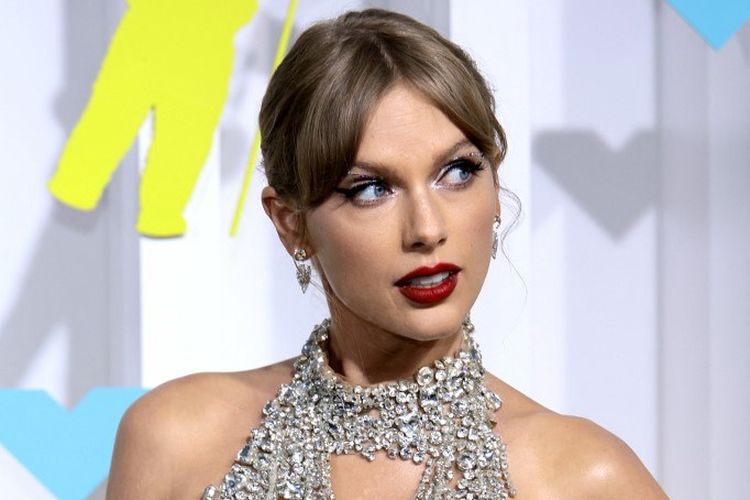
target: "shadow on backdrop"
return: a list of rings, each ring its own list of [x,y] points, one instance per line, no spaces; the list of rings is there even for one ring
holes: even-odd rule
[[[633,135],[630,141],[619,151],[611,149],[595,132],[585,130],[541,131],[533,140],[532,153],[534,161],[557,182],[586,213],[615,240],[622,238],[650,208],[655,207],[658,199],[657,137],[654,131],[641,131]]]
[[[237,47],[233,74],[220,129],[221,138],[220,145],[220,173],[223,184],[238,185],[241,179],[250,156],[250,151],[257,122],[257,117],[252,122],[252,128],[248,129],[246,124],[242,122],[243,102],[257,96],[259,102],[265,91],[265,86],[270,74],[275,53],[267,48],[277,46],[284,21],[271,16],[263,10],[259,10],[245,32],[241,32],[235,40]],[[294,41],[299,33],[295,27],[290,40]],[[228,204],[235,203],[233,198]]]
[[[112,239],[107,225],[112,213],[110,196],[105,196],[101,209],[91,213],[82,213],[55,203],[51,208],[48,219],[40,230],[35,250],[21,279],[19,289],[7,316],[0,326],[0,387],[18,387],[57,327],[66,331],[67,372],[60,383],[65,399],[62,404],[72,408],[92,387],[117,385],[130,382],[116,379],[112,369],[110,327],[110,302],[113,288],[121,285],[113,281],[111,274]],[[55,100],[54,112],[61,128],[69,134],[84,108],[110,36],[106,20],[116,2],[96,0],[67,0],[62,8],[64,57],[63,66],[63,86]],[[104,499],[104,483],[89,498]],[[125,244],[137,247],[137,240],[131,224],[129,229],[134,237]],[[112,184],[123,182],[126,174],[117,173]],[[57,165],[53,164],[48,167],[50,175]]]
[[[74,403],[93,386],[107,384],[107,359],[89,359],[97,355],[107,332],[101,330],[106,324],[106,251],[105,232],[101,223],[107,211],[83,213],[55,204],[35,246],[35,252],[21,281],[22,285],[9,315],[0,327],[0,386],[16,386],[55,325],[64,325],[70,333],[70,362],[66,383],[69,405]],[[85,1],[69,0],[65,8],[65,85],[55,103],[56,116],[63,130],[70,131],[84,105],[100,59],[107,47],[102,45],[101,21],[104,17],[104,3],[94,0]],[[50,165],[50,173],[56,165]]]
[[[747,22],[743,28],[736,35],[741,48],[746,65],[750,67],[750,22]]]

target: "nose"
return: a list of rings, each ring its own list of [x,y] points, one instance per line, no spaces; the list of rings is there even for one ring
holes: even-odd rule
[[[429,190],[422,192],[416,193],[409,197],[404,216],[404,232],[403,241],[405,250],[428,253],[445,243],[447,236],[447,229],[442,208],[434,193]]]

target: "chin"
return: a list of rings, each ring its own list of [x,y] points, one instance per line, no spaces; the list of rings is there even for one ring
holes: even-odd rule
[[[467,294],[465,290],[458,291],[446,300],[433,305],[421,305],[409,302],[397,292],[395,297],[374,301],[360,295],[355,300],[344,302],[336,300],[331,306],[332,313],[336,310],[351,321],[367,324],[376,329],[406,339],[422,342],[436,341],[450,338],[458,333],[476,297],[472,294]]]
[[[447,304],[419,309],[413,309],[402,316],[397,324],[407,337],[420,341],[432,341],[448,338],[456,334],[460,329],[469,308],[461,308]]]

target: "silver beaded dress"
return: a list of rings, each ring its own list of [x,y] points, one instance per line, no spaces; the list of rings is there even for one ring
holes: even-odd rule
[[[421,368],[412,379],[365,387],[346,385],[327,365],[322,345],[327,341],[330,321],[326,320],[314,329],[295,364],[292,382],[281,386],[276,397],[263,407],[263,423],[252,430],[246,445],[238,452],[233,465],[219,486],[210,485],[204,491],[203,500],[258,500],[293,499],[330,500],[335,499],[331,484],[330,454],[358,454],[371,462],[381,450],[391,459],[409,460],[417,464],[424,464],[424,471],[417,487],[414,499],[508,499],[516,494],[509,476],[506,446],[492,430],[495,412],[502,404],[500,398],[485,386],[481,355],[472,334],[473,326],[468,320],[463,324],[464,346],[455,356],[442,358],[432,365]]]

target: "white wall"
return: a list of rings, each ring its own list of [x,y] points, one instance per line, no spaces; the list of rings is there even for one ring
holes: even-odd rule
[[[748,475],[750,436],[745,426],[750,419],[750,394],[746,389],[750,374],[745,358],[750,349],[750,252],[750,234],[746,217],[750,210],[750,200],[746,195],[750,182],[750,61],[750,24],[718,52],[713,51],[668,7],[661,10],[660,40],[661,162],[660,290],[661,330],[660,368],[661,372],[661,468],[664,485],[675,498],[742,498],[750,485]]]
[[[586,416],[621,436],[654,472],[658,463],[657,364],[657,188],[658,166],[656,160],[657,129],[655,16],[652,2],[598,2],[577,0],[532,2],[531,98],[533,171],[530,214],[533,237],[532,276],[534,333],[539,339],[539,358],[535,368],[539,376],[539,397],[559,411]]]
[[[44,388],[61,404],[70,408],[93,386],[140,384],[140,357],[138,353],[138,284],[133,278],[138,267],[137,237],[131,230],[135,214],[136,169],[132,161],[118,172],[99,210],[93,213],[80,213],[55,203],[45,188],[66,138],[84,106],[108,40],[123,7],[118,1],[84,0],[9,0],[0,3],[0,59],[3,68],[0,80],[0,150],[3,156],[0,171],[0,286],[0,387]],[[5,498],[49,498],[49,493],[0,446],[0,487]]]
[[[399,9],[430,23],[463,45],[476,59],[496,89],[499,116],[508,133],[511,148],[500,178],[523,199],[523,220],[505,241],[515,271],[501,256],[494,262],[474,316],[489,369],[557,411],[588,416],[627,440],[674,498],[737,498],[748,489],[750,396],[745,389],[750,372],[742,357],[750,350],[750,232],[748,228],[750,173],[750,28],[746,28],[719,51],[712,51],[669,7],[651,1],[411,2],[300,2],[295,35],[315,20],[369,4]],[[228,230],[286,5],[265,0],[251,24],[238,33],[235,75],[215,145],[187,212],[187,237],[168,241],[138,238],[134,232],[138,153],[125,160],[98,211],[83,215],[55,204],[44,189],[64,141],[82,109],[111,32],[124,6],[117,0],[12,0],[0,3],[0,55],[5,75],[0,81],[0,230],[0,387],[45,388],[70,407],[92,386],[140,383],[148,387],[192,371],[246,369],[296,354],[311,325],[326,314],[320,293],[299,294],[290,262],[257,202],[265,178],[256,171],[238,238],[228,238]],[[0,446],[0,487],[20,498],[49,498]],[[150,132],[146,124],[138,149],[142,158]]]
[[[750,364],[746,361],[750,350],[750,232],[747,217],[750,212],[750,140],[750,25],[746,25],[742,39],[735,39],[721,52],[709,58],[709,109],[710,177],[708,185],[709,213],[709,245],[707,258],[709,265],[709,342],[710,388],[708,425],[710,440],[710,491],[718,498],[739,498],[750,489],[750,477],[747,473],[750,462],[750,432],[746,429],[750,418]]]

